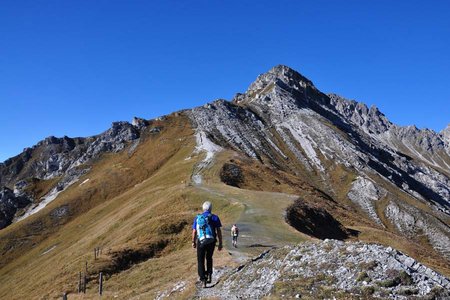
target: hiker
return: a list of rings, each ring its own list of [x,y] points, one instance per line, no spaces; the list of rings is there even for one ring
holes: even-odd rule
[[[197,215],[193,222],[192,241],[192,247],[197,249],[198,273],[200,280],[205,288],[207,283],[211,283],[212,279],[213,264],[213,260],[212,258],[217,240],[219,241],[218,250],[221,251],[223,247],[222,242],[221,222],[218,216],[211,213],[212,207],[211,202],[207,201],[202,204],[203,213]],[[205,269],[205,258],[206,260],[206,272]]]
[[[239,230],[236,224],[234,224],[231,229],[232,242],[234,247],[237,248],[237,239],[239,234]]]

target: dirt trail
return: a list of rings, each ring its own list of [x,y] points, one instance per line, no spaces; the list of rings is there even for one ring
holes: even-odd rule
[[[222,200],[229,201],[233,204],[244,205],[244,210],[235,222],[238,226],[240,231],[237,248],[232,247],[232,240],[230,231],[233,224],[223,224],[224,248],[236,264],[240,265],[268,250],[274,247],[282,246],[291,243],[297,243],[305,240],[305,237],[287,224],[284,220],[284,215],[286,207],[296,199],[296,195],[245,190],[228,186],[223,184],[203,184],[195,186],[199,194],[211,195]],[[195,298],[200,299],[212,298],[221,296],[215,294],[214,286],[219,283],[226,276],[236,268],[234,267],[218,263],[215,263],[212,283],[205,290],[198,284]]]
[[[225,249],[232,255],[234,260],[239,263],[258,255],[262,252],[270,248],[288,244],[289,243],[296,243],[305,240],[304,236],[288,225],[284,220],[285,208],[296,199],[296,195],[245,190],[224,185],[225,184],[212,184],[208,185],[197,186],[199,192],[212,194],[216,197],[221,198],[234,204],[239,204],[245,206],[244,210],[235,222],[238,226],[240,231],[237,248],[233,248],[230,231],[233,224],[223,224],[222,232],[223,230]]]
[[[242,206],[244,209],[240,216],[231,224],[223,223],[224,250],[231,258],[235,265],[240,265],[251,259],[272,248],[300,242],[308,239],[286,223],[284,218],[286,209],[298,196],[289,194],[265,192],[241,189],[230,186],[211,180],[214,163],[211,157],[210,159],[199,163],[194,167],[191,179],[192,185],[198,194],[210,199],[214,198],[221,201],[226,201],[232,204]],[[222,278],[233,271],[235,267],[228,264],[222,260],[215,259],[213,281],[206,290],[197,285],[197,293],[195,298],[203,298],[218,297],[214,292],[214,286],[219,283]],[[230,230],[234,222],[240,227],[237,248],[233,248]]]

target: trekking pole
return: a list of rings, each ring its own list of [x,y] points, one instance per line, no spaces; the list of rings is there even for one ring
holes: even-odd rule
[[[103,290],[103,274],[104,273],[100,272],[99,277],[99,294],[101,297]]]
[[[64,292],[63,295],[62,299],[65,300],[67,300],[67,292]]]

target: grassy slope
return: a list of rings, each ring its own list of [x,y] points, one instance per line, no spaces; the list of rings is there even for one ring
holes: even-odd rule
[[[187,226],[179,226],[180,220],[187,224],[191,222],[193,213],[201,200],[187,198],[186,188],[194,160],[183,160],[192,153],[194,146],[191,127],[185,118],[171,118],[159,124],[165,128],[162,133],[155,135],[148,135],[134,153],[130,155],[125,151],[119,154],[106,155],[94,165],[92,171],[71,187],[41,212],[0,232],[0,247],[2,251],[0,275],[0,299],[35,298],[55,298],[64,290],[75,291],[77,273],[84,269],[84,264],[87,260],[91,272],[106,266],[114,268],[113,257],[124,249],[136,250],[145,248],[163,238],[170,240],[169,246],[165,247],[159,255],[184,247],[190,231]],[[68,204],[72,216],[59,220],[54,220],[50,214],[57,207]],[[101,259],[105,266],[92,265],[93,248],[101,245],[103,251]],[[83,182],[87,177],[91,180],[80,186],[79,182]],[[13,250],[8,251],[12,245]]]
[[[214,195],[216,199],[220,199],[240,208],[241,212],[239,216],[236,220],[240,228],[239,248],[239,255],[250,256],[259,254],[268,246],[278,246],[290,243],[295,243],[312,239],[298,232],[287,224],[284,220],[285,210],[299,196],[289,193],[290,191],[286,189],[287,194],[280,190],[266,191],[262,189],[249,186],[245,188],[239,188],[223,184],[219,179],[220,169],[224,163],[231,160],[235,161],[236,155],[230,151],[226,151],[219,154],[216,158],[216,163],[209,169],[202,173],[207,181],[201,186],[195,187],[198,192],[205,197],[209,195]],[[229,233],[232,224],[229,223],[224,226],[226,242],[231,250],[231,239]],[[260,182],[253,180],[252,182],[258,186]],[[254,247],[259,244],[263,247]]]
[[[214,205],[214,212],[220,215],[225,231],[235,221],[242,225],[239,253],[231,248],[228,231],[224,232],[227,250],[215,255],[215,265],[220,266],[235,264],[234,258],[240,255],[246,257],[261,252],[262,247],[247,247],[253,244],[274,245],[301,241],[308,238],[285,224],[283,214],[285,207],[294,201],[290,194],[296,194],[310,201],[321,204],[345,225],[360,230],[362,239],[391,245],[421,260],[445,274],[450,274],[448,266],[443,266],[433,254],[426,257],[427,248],[422,248],[367,221],[345,196],[354,177],[350,171],[338,167],[330,170],[330,184],[335,187],[332,202],[328,195],[313,186],[305,170],[300,170],[298,177],[237,156],[234,152],[226,151],[215,157],[215,163],[202,174],[204,182],[200,187],[192,185],[190,178],[196,163],[203,158],[203,154],[192,155],[195,145],[192,129],[187,119],[181,115],[151,124],[165,128],[161,133],[144,135],[140,144],[134,153],[108,154],[93,165],[92,170],[66,191],[41,212],[0,232],[0,299],[40,298],[45,299],[59,298],[63,291],[76,292],[78,272],[84,270],[84,263],[88,262],[89,283],[87,296],[70,295],[72,299],[81,298],[85,299],[96,298],[97,283],[95,278],[99,271],[106,271],[105,298],[138,299],[152,298],[160,291],[172,288],[175,283],[184,282],[186,286],[184,293],[175,295],[182,298],[194,295],[195,290],[196,270],[195,252],[190,248],[190,223],[204,200],[211,200]],[[235,158],[245,171],[246,182],[242,189],[226,186],[218,180],[222,164]],[[50,216],[53,210],[66,204],[70,209],[70,215],[60,219]],[[135,260],[134,256],[126,257],[127,253],[144,255],[133,264],[126,265],[120,264],[120,258]],[[98,260],[93,261],[93,248],[102,247],[102,254]],[[88,183],[79,184],[89,178]]]
[[[158,291],[171,288],[175,282],[186,281],[186,294],[192,295],[196,274],[195,252],[190,247],[190,225],[202,202],[208,199],[214,203],[214,212],[219,214],[226,230],[241,216],[241,220],[250,224],[253,238],[248,240],[249,245],[259,242],[258,236],[276,236],[276,244],[282,244],[287,240],[297,242],[305,238],[283,222],[283,210],[293,199],[287,195],[241,190],[220,183],[217,174],[222,162],[234,153],[227,152],[216,158],[216,164],[203,175],[205,184],[200,187],[191,185],[190,177],[196,163],[203,158],[203,154],[192,155],[195,147],[195,140],[187,121],[182,115],[156,124],[165,128],[161,134],[146,136],[132,156],[127,152],[106,155],[93,165],[92,170],[39,213],[0,232],[0,248],[2,252],[0,275],[0,299],[38,298],[47,299],[58,298],[64,290],[72,293],[71,298],[82,297],[74,294],[77,289],[78,271],[84,271],[85,262],[88,261],[88,295],[82,299],[95,297],[97,287],[96,276],[100,270],[106,272],[105,293],[106,298],[154,297]],[[124,258],[126,253],[143,254],[148,255],[132,264],[124,266],[117,262],[117,258]],[[216,265],[232,265],[236,263],[226,250],[215,255]],[[70,207],[70,216],[56,220],[51,215],[55,209],[63,206]],[[102,253],[97,261],[92,258],[94,247],[102,247]],[[256,255],[262,248],[250,247],[245,255]],[[228,231],[224,231],[226,245],[230,244]],[[145,253],[150,248],[155,249],[154,253]],[[247,241],[243,236],[240,242],[244,245]],[[274,227],[272,223],[279,223],[281,227]],[[270,237],[267,242],[274,245]],[[127,259],[137,259],[131,256]]]
[[[95,276],[100,271],[107,271],[105,293],[107,297],[117,295],[121,298],[144,297],[152,297],[159,291],[169,288],[177,281],[185,281],[189,287],[185,292],[192,295],[196,272],[195,252],[190,248],[190,224],[202,201],[211,200],[214,204],[214,210],[222,219],[226,244],[230,244],[228,232],[231,223],[237,220],[247,225],[248,238],[243,234],[240,240],[240,245],[269,244],[282,244],[286,242],[297,242],[306,238],[283,222],[283,211],[294,199],[287,195],[238,189],[219,183],[218,173],[223,162],[235,153],[227,151],[215,158],[217,163],[203,173],[204,186],[193,186],[190,182],[190,177],[196,163],[203,158],[203,154],[192,155],[195,146],[192,131],[186,119],[180,116],[155,124],[165,128],[162,133],[155,135],[148,134],[131,156],[128,152],[106,155],[93,165],[91,172],[83,177],[41,212],[0,232],[1,237],[0,246],[3,251],[0,273],[2,284],[0,288],[0,298],[17,299],[22,298],[56,298],[64,291],[75,292],[79,270],[83,271],[87,260],[89,277],[88,294],[93,296],[97,287]],[[152,247],[156,249],[155,253],[146,253],[147,257],[139,260],[131,266],[118,264],[116,260],[126,253],[142,253]],[[70,207],[71,216],[56,220],[50,214],[57,208],[66,205]],[[216,265],[235,264],[228,252],[216,253]],[[246,250],[243,256],[254,255],[261,251],[261,247],[242,247]],[[98,260],[93,261],[93,248],[102,247],[102,254]],[[264,236],[268,238],[264,241],[260,240]],[[26,243],[17,243],[22,239]]]

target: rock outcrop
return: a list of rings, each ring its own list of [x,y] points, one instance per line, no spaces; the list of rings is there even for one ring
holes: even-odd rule
[[[140,131],[148,125],[147,121],[135,118],[134,125],[127,122],[114,122],[111,128],[99,135],[86,138],[70,138],[66,136],[62,138],[48,137],[34,146],[26,149],[20,154],[0,164],[0,186],[10,187],[4,191],[10,191],[12,187],[17,187],[27,179],[35,178],[46,180],[60,177],[47,199],[54,199],[53,195],[62,191],[77,180],[80,176],[88,172],[91,162],[98,158],[104,153],[122,151],[129,143],[139,141]],[[0,217],[0,224],[4,225],[0,229],[10,224],[14,218],[18,207],[22,208],[39,200],[27,197],[27,202],[23,199],[23,195],[19,195],[15,192],[5,192],[5,197],[3,208]]]
[[[412,258],[392,248],[379,245],[331,240],[326,240],[318,243],[304,243],[294,246],[286,246],[282,248],[267,251],[260,256],[234,270],[229,270],[225,272],[218,271],[216,276],[221,275],[220,279],[213,289],[201,289],[198,294],[199,298],[230,299],[260,299],[266,297],[294,299],[331,299],[335,298],[342,299],[356,298],[371,299],[447,299],[450,295],[450,280],[438,273],[417,262]]]
[[[32,202],[31,199],[24,195],[16,195],[10,188],[3,187],[0,191],[0,230],[11,224],[14,217],[17,211],[26,207]]]
[[[441,133],[444,139],[446,146],[447,149],[450,149],[450,123]]]

